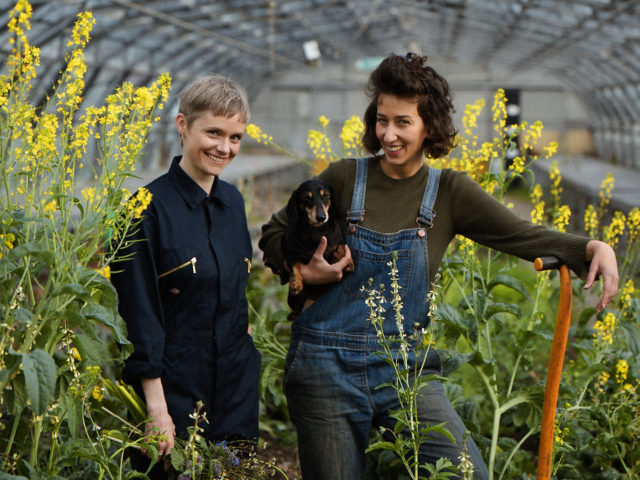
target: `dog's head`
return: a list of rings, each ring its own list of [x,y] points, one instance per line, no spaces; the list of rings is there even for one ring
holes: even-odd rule
[[[335,196],[333,188],[328,184],[316,179],[304,181],[292,194],[287,205],[287,212],[288,218],[290,223],[304,222],[308,223],[311,227],[318,227],[329,221],[335,211],[334,200]]]

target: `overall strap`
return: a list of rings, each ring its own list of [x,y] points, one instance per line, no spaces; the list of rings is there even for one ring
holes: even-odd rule
[[[437,194],[441,172],[441,169],[429,168],[428,180],[427,183],[420,208],[419,214],[416,220],[420,226],[428,228],[432,227],[434,218],[436,214],[433,208]]]
[[[367,158],[358,158],[356,161],[356,174],[351,206],[347,214],[347,221],[352,225],[360,222],[364,215],[364,204],[366,188],[367,172]]]

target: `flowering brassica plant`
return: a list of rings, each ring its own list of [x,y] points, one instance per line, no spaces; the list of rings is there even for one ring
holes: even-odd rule
[[[115,436],[102,434],[96,418],[102,417],[125,422],[105,406],[105,376],[115,374],[119,360],[129,353],[125,327],[117,312],[117,296],[109,280],[111,261],[128,231],[135,226],[151,198],[143,188],[133,197],[123,187],[123,180],[132,175],[157,112],[168,98],[171,80],[165,73],[150,86],[136,88],[126,82],[99,107],[82,104],[86,66],[83,53],[95,20],[89,11],[78,14],[67,46],[66,63],[43,106],[31,104],[31,92],[39,61],[39,49],[29,44],[27,36],[32,7],[26,0],[18,0],[10,13],[11,51],[0,79],[0,358],[1,471],[16,474],[42,472],[49,478],[64,472],[88,478],[119,470],[108,446]],[[93,456],[96,462],[82,461]]]

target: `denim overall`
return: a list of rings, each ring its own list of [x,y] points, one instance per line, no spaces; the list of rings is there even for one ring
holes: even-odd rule
[[[397,265],[403,309],[405,332],[411,333],[416,325],[420,328],[428,326],[428,265],[426,235],[435,215],[432,208],[437,194],[440,171],[431,168],[417,221],[418,227],[389,234],[372,231],[356,225],[363,219],[367,171],[367,159],[358,159],[356,178],[351,207],[347,218],[351,225],[347,239],[355,264],[355,270],[298,316],[292,327],[292,337],[285,368],[284,387],[292,420],[297,428],[300,461],[304,480],[357,480],[366,478],[366,455],[371,427],[383,426],[392,430],[395,423],[389,415],[390,410],[399,408],[396,390],[390,387],[375,388],[379,385],[393,380],[394,370],[375,353],[381,351],[375,328],[368,319],[369,309],[364,303],[369,293],[361,290],[373,278],[373,289],[384,283],[386,317],[383,328],[386,335],[397,335],[398,331],[391,306],[390,269],[387,264],[392,258],[392,252],[397,252]],[[418,409],[421,421],[431,425],[447,422],[446,426],[456,439],[455,445],[444,436],[434,434],[421,448],[421,462],[433,463],[442,456],[458,463],[466,428],[446,398],[441,383],[432,380],[421,392]],[[476,466],[475,479],[489,478],[477,448],[470,437],[466,441],[467,450]],[[425,374],[441,373],[441,364],[437,352],[431,348],[426,362]]]

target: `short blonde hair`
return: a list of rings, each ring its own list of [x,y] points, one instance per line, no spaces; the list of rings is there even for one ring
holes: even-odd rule
[[[203,112],[210,111],[216,116],[231,117],[239,113],[243,117],[244,123],[249,123],[250,117],[250,112],[248,98],[244,89],[234,81],[222,75],[216,74],[209,74],[198,79],[191,83],[180,95],[179,113],[184,115],[188,126]]]

